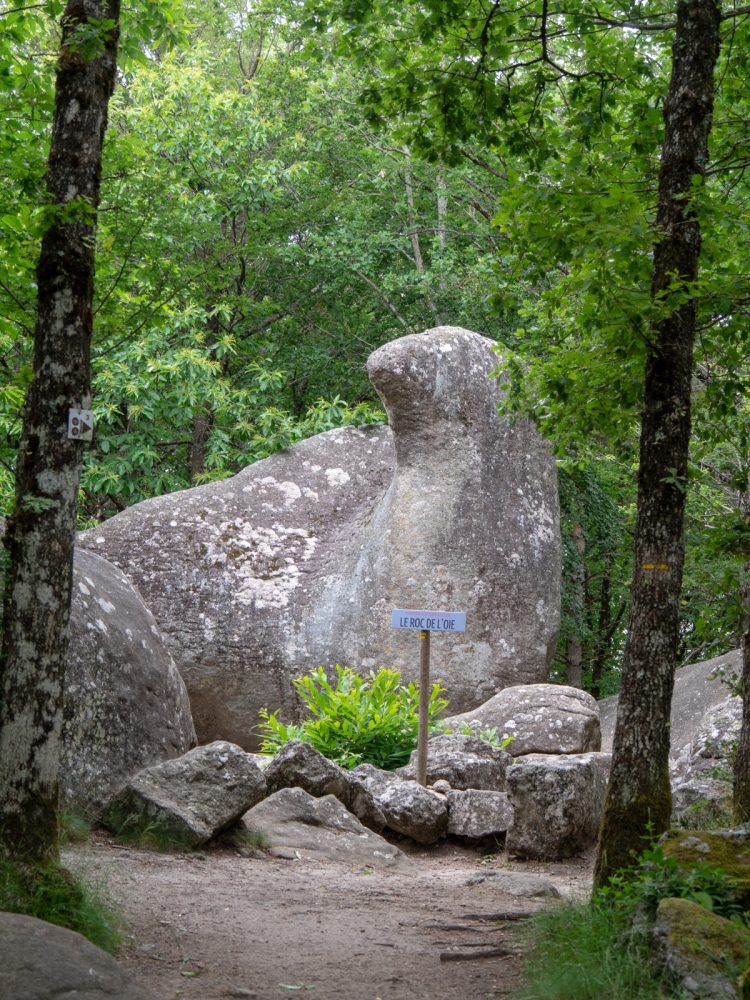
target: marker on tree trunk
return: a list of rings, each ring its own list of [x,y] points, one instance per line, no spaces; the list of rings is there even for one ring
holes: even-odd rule
[[[465,631],[466,619],[466,612],[447,612],[427,610],[410,610],[396,609],[392,611],[391,626],[396,629],[415,629],[420,631],[420,693],[418,723],[417,768],[417,781],[421,786],[426,786],[427,760],[427,748],[430,692],[430,632],[461,633]]]

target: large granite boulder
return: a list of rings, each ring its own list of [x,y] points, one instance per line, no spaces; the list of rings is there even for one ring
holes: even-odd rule
[[[202,741],[221,736],[252,749],[258,709],[266,706],[292,718],[298,706],[290,680],[314,666],[341,663],[366,671],[384,664],[398,667],[407,680],[417,679],[418,659],[414,634],[390,629],[390,612],[395,607],[430,607],[468,612],[466,633],[436,639],[432,653],[432,675],[443,682],[454,711],[479,705],[504,686],[545,680],[559,625],[560,542],[555,464],[544,442],[528,423],[508,424],[497,416],[500,382],[488,375],[500,362],[487,339],[460,328],[440,327],[426,333],[402,338],[377,350],[368,361],[369,374],[388,411],[391,427],[347,428],[319,435],[247,468],[229,480],[145,501],[80,536],[80,545],[108,557],[131,577],[156,617],[190,693],[196,727]]]
[[[409,863],[401,851],[361,823],[332,794],[314,798],[301,788],[283,788],[256,805],[241,818],[241,826],[247,833],[273,855],[286,858],[309,858],[330,860],[351,866],[409,870]]]
[[[469,725],[476,733],[486,728],[495,729],[499,738],[513,738],[507,749],[515,757],[533,753],[550,754],[574,754],[600,751],[601,737],[598,705],[591,695],[579,689],[562,685],[540,683],[514,686],[506,688],[472,711],[443,720],[454,730]]]
[[[154,830],[163,838],[181,847],[197,847],[234,823],[246,812],[265,797],[267,789],[265,776],[251,755],[244,752],[238,746],[222,741],[216,741],[210,745],[198,747],[179,758],[147,768],[135,775],[113,796],[102,817],[102,823],[117,833],[138,834]]]
[[[5,1000],[103,1000],[152,1000],[152,996],[112,957],[75,932],[28,916],[5,912],[0,914],[0,996]]]
[[[514,812],[507,793],[499,791],[468,789],[447,792],[448,810],[448,835],[459,836],[476,839],[503,835],[512,824]]]
[[[196,743],[187,691],[152,615],[121,570],[96,554],[80,549],[75,553],[72,594],[70,640],[65,679],[60,780],[65,803],[90,815],[98,814],[114,790],[127,778],[151,764],[179,756]]]
[[[547,860],[561,860],[587,849],[595,842],[603,812],[610,759],[608,754],[587,753],[568,755],[530,755],[509,768],[506,776],[508,793],[513,810],[513,820],[506,837],[507,853],[520,857]]]

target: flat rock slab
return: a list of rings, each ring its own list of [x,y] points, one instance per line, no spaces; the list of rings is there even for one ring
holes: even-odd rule
[[[197,847],[233,823],[266,795],[266,779],[253,758],[236,745],[222,741],[216,741],[210,745],[196,748],[179,758],[143,770],[133,777],[111,800],[103,816],[103,823],[116,832],[138,833],[154,827],[163,835],[186,847]]]
[[[241,824],[250,835],[259,839],[261,846],[276,856],[287,858],[304,857],[330,860],[357,868],[370,867],[409,870],[410,864],[401,851],[358,821],[332,794],[315,798],[300,788],[284,788],[268,797],[242,816]]]
[[[109,1000],[154,1000],[153,994],[147,992],[108,954],[95,946],[79,934],[28,916],[11,913],[0,913],[0,997],[4,1000]]]
[[[344,428],[318,435],[242,470],[232,478],[138,503],[79,537],[79,545],[106,557],[128,574],[154,614],[188,688],[198,736],[203,742],[220,737],[254,750],[259,708],[282,709],[282,717],[293,720],[299,708],[292,681],[307,668],[344,662],[365,672],[386,663],[398,668],[406,681],[418,679],[413,633],[390,629],[390,612],[395,607],[467,609],[469,616],[466,633],[443,636],[433,644],[432,671],[442,682],[456,712],[480,704],[502,686],[545,679],[559,629],[560,536],[555,462],[546,444],[529,423],[506,424],[496,413],[502,383],[489,375],[501,362],[488,339],[457,327],[440,327],[390,342],[369,357],[368,373],[388,412],[390,427]]]
[[[455,790],[480,789],[499,792],[505,790],[505,776],[507,768],[512,761],[512,757],[502,749],[476,737],[458,734],[434,736],[427,744],[427,783],[431,785],[440,780],[447,781]],[[411,756],[409,765],[396,771],[400,776],[412,780],[416,779],[417,761],[417,750]]]
[[[557,887],[550,881],[538,875],[492,869],[472,876],[467,880],[466,885],[475,885],[482,884],[491,885],[502,892],[515,897],[524,898],[561,898],[561,894]]]
[[[476,839],[504,834],[512,824],[514,812],[507,793],[495,791],[470,789],[451,791],[447,793],[448,811],[448,834]]]
[[[594,698],[586,692],[569,686],[540,683],[510,686],[506,688],[472,711],[445,719],[445,723],[455,729],[468,724],[478,731],[493,727],[501,738],[513,737],[507,749],[515,757],[533,753],[556,754],[573,754],[599,751],[601,747],[601,735],[598,706]]]

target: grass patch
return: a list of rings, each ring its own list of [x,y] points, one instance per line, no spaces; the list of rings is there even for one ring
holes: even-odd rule
[[[631,911],[601,902],[589,904],[569,904],[547,909],[534,917],[522,933],[529,935],[530,952],[525,965],[525,983],[515,1000],[663,1000],[673,995],[665,991],[664,984],[650,971],[649,960],[650,943],[646,932],[631,930]]]
[[[78,932],[99,947],[111,953],[116,952],[121,939],[121,920],[105,903],[98,892],[81,881],[60,865],[51,863],[40,866],[26,866],[0,858],[0,910],[28,915]]]
[[[64,846],[74,844],[86,843],[90,839],[91,833],[91,825],[88,819],[80,813],[66,810],[60,813],[59,820],[59,830],[60,844]]]
[[[117,842],[123,845],[163,853],[189,853],[197,848],[193,845],[188,843],[176,833],[166,828],[157,821],[145,822],[142,816],[132,814],[125,817],[120,821],[115,821],[112,815],[108,813],[107,824],[112,831]]]

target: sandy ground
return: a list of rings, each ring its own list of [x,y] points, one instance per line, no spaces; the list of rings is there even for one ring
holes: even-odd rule
[[[67,850],[64,862],[102,887],[125,917],[127,932],[120,958],[160,1000],[211,1000],[230,997],[274,1000],[297,995],[319,1000],[486,1000],[511,997],[518,984],[523,947],[517,916],[533,912],[541,901],[514,897],[499,891],[490,879],[468,886],[471,877],[499,868],[538,873],[552,880],[565,897],[585,898],[591,883],[591,858],[577,858],[560,864],[526,864],[447,841],[434,848],[417,848],[398,843],[410,856],[411,872],[354,871],[332,862],[276,859],[259,853],[249,857],[232,848],[212,848],[201,854],[171,855],[120,847],[101,836],[89,844]]]

